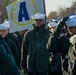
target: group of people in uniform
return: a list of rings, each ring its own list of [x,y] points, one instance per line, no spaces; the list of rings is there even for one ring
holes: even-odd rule
[[[3,75],[21,75],[20,70],[26,75],[26,74],[29,75],[76,75],[76,50],[75,52],[76,48],[76,15],[67,16],[62,18],[57,21],[55,20],[46,24],[44,23],[45,15],[45,14],[40,13],[36,13],[36,14],[31,16],[34,22],[33,27],[32,29],[25,31],[22,32],[24,33],[18,32],[19,31],[13,33],[9,33],[9,29],[10,25],[9,26],[9,21],[3,21],[5,22],[0,25],[0,74]]]

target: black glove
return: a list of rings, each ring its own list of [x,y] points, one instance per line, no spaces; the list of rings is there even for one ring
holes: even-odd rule
[[[67,17],[62,18],[59,23],[57,27],[57,29],[61,29],[60,30],[65,26],[65,22],[69,19],[69,16],[65,16]]]
[[[62,18],[59,23],[54,33],[54,35],[60,35],[62,29],[65,25],[65,23],[69,18],[69,16],[65,16],[67,17]]]

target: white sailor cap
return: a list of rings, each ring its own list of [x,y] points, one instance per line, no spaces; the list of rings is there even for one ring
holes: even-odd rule
[[[66,25],[70,27],[72,26],[76,26],[76,15],[71,15],[73,16],[69,16],[69,18],[66,22]]]
[[[33,20],[34,19],[44,19],[45,15],[45,14],[38,13],[36,14],[31,16]]]
[[[9,29],[9,25],[4,23],[3,22],[0,26],[1,31],[2,30],[5,30]]]
[[[54,27],[58,25],[58,23],[54,22],[49,22],[48,24],[49,28],[50,28]]]
[[[57,22],[57,24],[60,19],[61,18],[59,18],[56,18],[52,19],[52,22]]]

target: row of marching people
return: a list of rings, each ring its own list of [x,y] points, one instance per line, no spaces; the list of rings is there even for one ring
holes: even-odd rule
[[[9,25],[8,21],[6,21],[0,25],[0,48],[1,46],[0,55],[0,61],[1,59],[0,66],[0,74],[5,75],[20,75],[20,73],[19,69],[22,70],[23,70],[24,74],[31,75],[76,75],[76,70],[75,72],[76,66],[76,33],[76,15],[67,16],[62,18],[57,21],[53,21],[49,23],[47,26],[44,22],[45,14],[38,13],[36,14],[31,16],[34,21],[33,28],[34,29],[28,30],[25,34],[25,30],[23,33],[19,32],[9,33]],[[19,34],[21,33],[22,35]],[[22,59],[21,57],[22,55]]]
[[[48,23],[48,28],[53,34],[54,38],[51,39],[52,40],[53,39],[53,42],[51,42],[52,45],[55,41],[55,46],[54,44],[52,52],[54,53],[55,52],[60,54],[61,62],[61,68],[62,74],[58,74],[61,75],[76,75],[76,70],[75,72],[76,68],[76,15],[72,15],[64,17],[59,20],[55,20],[51,22]],[[56,75],[58,73],[54,74]]]
[[[19,52],[17,47],[15,43],[10,39],[8,35],[9,31],[9,23],[5,22],[6,23],[2,23],[0,26],[0,74],[3,75],[20,75],[19,68],[20,68],[19,59]],[[12,36],[11,35],[11,37],[12,37]]]
[[[21,65],[21,48],[23,36],[24,34],[27,30],[21,31],[17,32],[19,31],[13,33],[9,33],[9,31],[10,25],[9,20],[6,19],[4,22],[5,23],[0,24],[0,36],[1,46],[2,48],[1,49],[4,49],[3,52],[1,51],[3,50],[0,51],[3,55],[1,59],[2,62],[0,64],[1,65],[0,70],[0,74],[3,75],[20,75]],[[3,53],[5,50],[6,50],[7,54],[6,56],[5,53]],[[4,62],[5,59],[6,62]],[[12,60],[13,58],[13,62]]]
[[[25,33],[24,36],[22,44],[23,53],[22,66],[23,69],[25,74],[32,75],[76,75],[76,53],[75,49],[76,51],[76,45],[75,47],[76,41],[76,15],[72,15],[61,18],[57,24],[57,25],[54,31],[50,32],[49,30],[51,30],[52,26],[49,28],[47,28],[46,24],[44,22],[45,14],[38,13],[36,14],[32,16],[31,16],[34,21],[33,27],[34,28],[30,30]],[[52,22],[51,24],[53,24]]]

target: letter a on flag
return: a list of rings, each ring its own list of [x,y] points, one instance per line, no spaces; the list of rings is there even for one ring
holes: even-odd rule
[[[17,31],[23,30],[30,29],[32,28],[33,20],[32,21],[31,16],[37,13],[44,13],[44,4],[43,0],[20,0],[18,1],[17,1],[11,4],[6,7],[8,15],[9,21],[10,21],[10,25],[9,32],[11,33]]]

